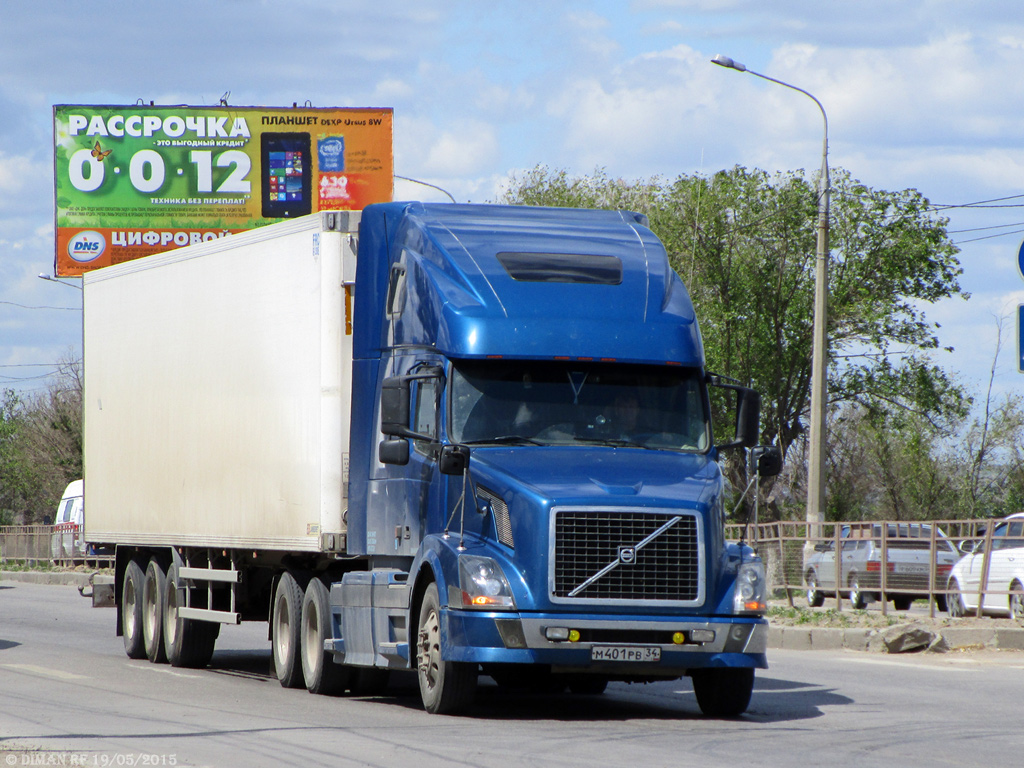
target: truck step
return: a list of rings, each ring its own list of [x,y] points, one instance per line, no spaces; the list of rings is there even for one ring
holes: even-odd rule
[[[178,570],[180,578],[202,581],[229,583],[241,583],[241,571],[233,569],[222,569],[202,568],[183,566]]]
[[[240,624],[241,620],[240,613],[234,612],[217,611],[213,610],[180,606],[176,609],[180,618],[228,624]]]

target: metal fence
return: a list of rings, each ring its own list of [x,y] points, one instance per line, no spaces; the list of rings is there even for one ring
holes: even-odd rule
[[[765,562],[770,594],[794,607],[808,605],[810,575],[815,577],[819,594],[840,610],[868,594],[886,613],[890,602],[902,610],[914,599],[928,600],[930,615],[945,611],[950,600],[956,597],[949,589],[949,571],[960,558],[977,547],[972,566],[978,582],[977,594],[970,594],[971,613],[980,616],[983,604],[1001,603],[1002,608],[1008,606],[1010,597],[1021,592],[1013,584],[990,579],[993,550],[1008,542],[993,541],[993,530],[998,520],[955,520],[926,522],[880,521],[825,523],[810,526],[802,522],[774,522],[755,526],[727,525],[726,538],[751,543]],[[84,541],[81,530],[66,526],[21,525],[0,527],[0,565],[111,567],[113,554],[99,553]],[[1024,548],[1024,538],[1009,543]]]
[[[794,607],[820,603],[822,596],[838,609],[851,606],[851,601],[863,600],[866,595],[886,613],[890,603],[903,610],[914,599],[928,599],[930,615],[946,609],[955,592],[948,587],[951,567],[980,543],[972,565],[978,580],[977,594],[970,595],[971,615],[981,615],[983,601],[1008,609],[1010,596],[1021,592],[1007,583],[989,579],[993,548],[993,530],[999,521],[983,520],[951,520],[908,523],[904,521],[875,521],[809,524],[801,522],[764,523],[756,526],[728,525],[726,532],[728,540],[744,540],[755,548],[765,562],[770,594]],[[1024,540],[1011,543],[1024,548]],[[809,583],[812,575],[817,583]]]
[[[16,525],[12,526],[0,526],[0,565],[16,564],[31,567],[49,566],[70,567],[81,565],[98,568],[109,567],[113,564],[113,555],[99,554],[84,540],[81,530],[70,526],[38,525]]]

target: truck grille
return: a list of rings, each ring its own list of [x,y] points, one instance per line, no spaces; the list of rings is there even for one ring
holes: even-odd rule
[[[600,510],[555,510],[554,531],[554,559],[552,571],[552,596],[556,599],[645,600],[692,602],[703,599],[701,559],[701,535],[698,517],[693,513],[604,509]]]

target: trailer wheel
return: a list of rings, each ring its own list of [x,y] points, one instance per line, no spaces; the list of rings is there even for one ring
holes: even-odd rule
[[[442,660],[440,619],[441,612],[437,586],[432,583],[426,588],[420,608],[417,635],[417,662],[419,686],[424,709],[433,714],[453,714],[466,709],[473,701],[477,683],[477,664]]]
[[[304,682],[301,658],[301,625],[303,592],[292,572],[285,572],[279,579],[274,598],[271,625],[273,659],[277,676],[282,686],[288,688],[295,688],[303,686]]]
[[[301,662],[303,678],[308,691],[315,694],[336,695],[343,693],[348,686],[351,676],[351,668],[334,662],[333,653],[325,650],[325,642],[330,634],[331,619],[328,588],[321,579],[313,578],[308,584],[302,601],[301,624]]]
[[[696,670],[691,673],[692,681],[698,704],[703,714],[709,717],[733,717],[743,714],[749,705],[754,683],[754,670],[750,668],[717,668]]]
[[[172,564],[167,573],[165,582],[163,628],[165,652],[168,660],[172,666],[194,668],[205,667],[212,657],[219,632],[219,624],[180,618],[178,614],[178,564]]]
[[[143,636],[143,597],[145,574],[138,562],[132,560],[128,564],[123,577],[121,608],[121,627],[125,650],[128,657],[132,659],[139,659],[146,658],[147,654]]]
[[[162,663],[167,660],[164,647],[162,627],[163,613],[163,599],[166,576],[163,568],[155,558],[149,561],[144,578],[142,596],[142,624],[144,645],[146,656],[152,663]]]

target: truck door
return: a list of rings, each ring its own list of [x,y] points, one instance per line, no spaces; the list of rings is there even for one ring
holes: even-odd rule
[[[439,508],[438,502],[440,494],[437,467],[440,399],[444,380],[438,375],[419,375],[440,368],[436,363],[421,362],[413,365],[407,373],[413,377],[410,383],[410,430],[429,439],[412,439],[407,465],[391,467],[388,494],[392,497],[388,505],[387,523],[378,536],[391,538],[378,551],[392,555],[411,556],[418,550],[430,510]]]

